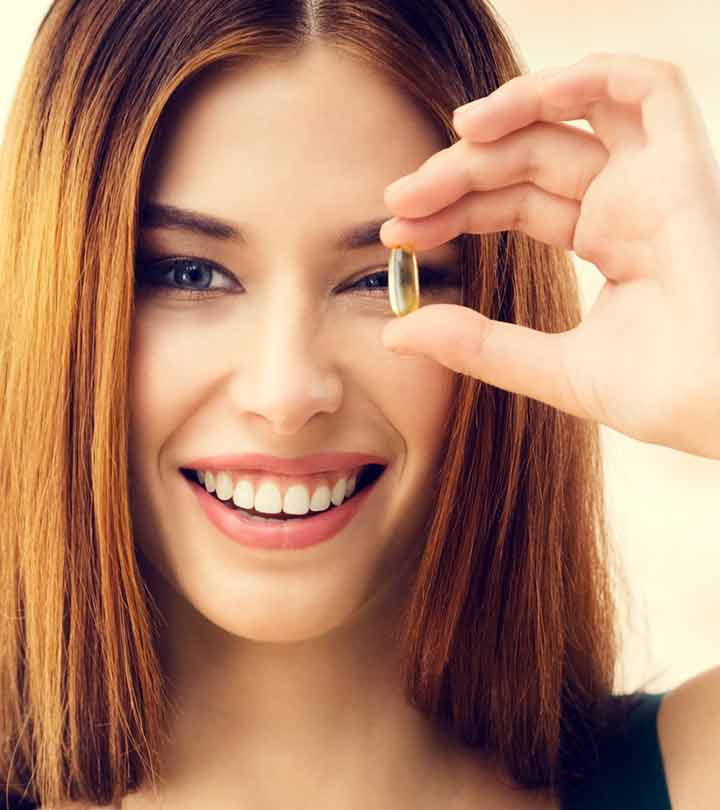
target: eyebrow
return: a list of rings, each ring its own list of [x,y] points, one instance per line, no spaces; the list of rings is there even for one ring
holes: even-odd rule
[[[140,227],[149,229],[162,228],[181,230],[217,240],[247,242],[244,233],[238,226],[229,221],[195,211],[146,201],[141,205],[140,218]],[[342,250],[358,249],[382,244],[379,234],[381,226],[390,217],[386,217],[357,224],[341,232],[336,240],[336,248]],[[460,247],[461,235],[446,243],[456,247]]]

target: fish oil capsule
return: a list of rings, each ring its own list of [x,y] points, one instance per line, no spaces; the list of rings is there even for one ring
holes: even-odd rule
[[[403,245],[391,249],[388,267],[388,283],[391,308],[396,316],[403,316],[419,308],[420,297],[418,265],[415,253],[411,247]]]

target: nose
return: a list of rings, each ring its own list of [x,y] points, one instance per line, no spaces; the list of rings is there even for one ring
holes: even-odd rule
[[[253,323],[252,334],[243,333],[248,344],[241,351],[244,361],[233,376],[230,391],[231,402],[236,411],[243,414],[254,414],[266,420],[277,435],[290,435],[296,433],[317,413],[335,413],[341,405],[342,386],[337,364],[338,350],[322,331],[322,318],[307,295],[287,293],[263,308]]]

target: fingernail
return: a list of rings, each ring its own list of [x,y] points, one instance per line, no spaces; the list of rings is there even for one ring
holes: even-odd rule
[[[386,187],[386,191],[391,191],[393,192],[411,185],[415,178],[416,173],[414,172],[402,177],[395,181],[391,184]]]
[[[388,229],[392,230],[395,226],[399,218],[393,217],[382,224],[379,235],[382,242],[388,239],[387,232]],[[393,241],[391,238],[389,241]],[[390,245],[387,246],[390,247]]]
[[[456,108],[453,112],[453,117],[456,118],[462,117],[469,111],[475,107],[476,102],[471,102]]]
[[[463,117],[467,113],[482,107],[489,96],[488,96],[471,101],[454,109],[453,113],[454,117]]]

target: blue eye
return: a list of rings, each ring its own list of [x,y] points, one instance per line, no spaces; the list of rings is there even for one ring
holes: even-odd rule
[[[172,295],[179,297],[197,298],[214,297],[218,290],[229,289],[229,286],[218,287],[210,285],[214,276],[219,276],[234,285],[234,279],[230,274],[206,261],[189,258],[173,258],[154,261],[141,261],[137,263],[136,282],[138,286],[144,288],[149,287],[159,294]],[[198,285],[193,287],[183,285]]]
[[[151,260],[136,258],[136,286],[154,293],[182,299],[205,299],[216,298],[238,286],[233,274],[209,261],[188,257],[160,258]],[[431,293],[443,288],[457,288],[461,287],[459,270],[425,264],[419,267],[421,288]],[[352,291],[377,297],[388,297],[388,270],[382,270],[365,275],[341,291]],[[220,286],[213,286],[212,281],[216,277],[227,283]]]

